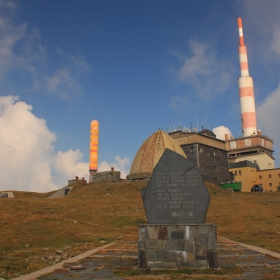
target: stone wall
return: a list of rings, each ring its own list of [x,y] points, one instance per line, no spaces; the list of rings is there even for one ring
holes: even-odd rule
[[[143,224],[138,226],[138,264],[140,268],[214,268],[218,267],[217,258],[217,245],[216,224],[203,224],[187,224],[177,225],[155,224]]]
[[[94,183],[99,182],[105,180],[109,181],[116,182],[121,180],[121,172],[119,171],[108,171],[100,172],[90,171],[90,175],[89,180],[90,184],[91,182]]]

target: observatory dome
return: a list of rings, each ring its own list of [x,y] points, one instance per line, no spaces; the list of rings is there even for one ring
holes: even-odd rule
[[[174,140],[174,139],[165,132],[161,130],[156,131],[156,132],[146,139],[139,149],[135,156],[131,166],[129,174],[127,177],[128,180],[141,179],[147,178],[151,177],[153,170],[166,148],[178,153],[184,157],[187,157],[182,149]]]

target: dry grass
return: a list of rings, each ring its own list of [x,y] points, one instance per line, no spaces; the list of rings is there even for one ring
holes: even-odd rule
[[[16,273],[23,274],[45,267],[46,264],[39,259],[44,256],[53,254],[57,250],[69,245],[74,255],[98,246],[101,240],[112,241],[121,236],[123,240],[137,240],[137,224],[145,222],[145,215],[141,198],[140,191],[148,181],[129,182],[125,181],[114,183],[104,181],[96,184],[76,185],[68,196],[57,199],[45,199],[52,193],[44,194],[21,192],[14,192],[15,199],[1,199],[0,226],[1,243],[0,248],[0,274],[5,271],[11,273],[10,279],[14,277]],[[207,217],[207,222],[216,223],[219,235],[241,242],[280,252],[280,245],[278,241],[280,236],[280,193],[239,193],[226,191],[212,184],[206,183],[212,198]],[[47,252],[43,249],[48,248]]]

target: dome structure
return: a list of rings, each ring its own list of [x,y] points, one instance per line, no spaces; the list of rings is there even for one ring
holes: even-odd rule
[[[174,139],[165,132],[161,130],[158,130],[145,140],[139,149],[133,160],[130,170],[128,177],[127,175],[127,180],[142,179],[151,177],[153,170],[155,166],[158,162],[166,148],[176,152],[186,158],[185,154],[181,147],[174,141]]]

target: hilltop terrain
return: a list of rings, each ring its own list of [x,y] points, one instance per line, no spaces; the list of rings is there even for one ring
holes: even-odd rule
[[[117,239],[130,240],[137,240],[137,224],[144,223],[146,219],[141,197],[140,191],[148,182],[144,180],[134,182],[123,180],[117,183],[104,181],[98,183],[85,185],[75,184],[70,194],[62,198],[54,199],[45,199],[52,193],[44,193],[14,192],[15,198],[11,199],[1,198],[0,231],[1,240],[0,251],[0,279],[4,274],[6,279],[14,278],[18,274],[25,274],[49,265],[53,261],[47,258],[53,255],[58,249],[67,250],[69,256],[76,255],[93,248]],[[238,241],[272,250],[280,253],[280,245],[278,241],[280,237],[280,192],[254,193],[231,192],[220,188],[210,183],[206,183],[208,189],[211,196],[211,201],[206,220],[217,225],[218,235]]]

